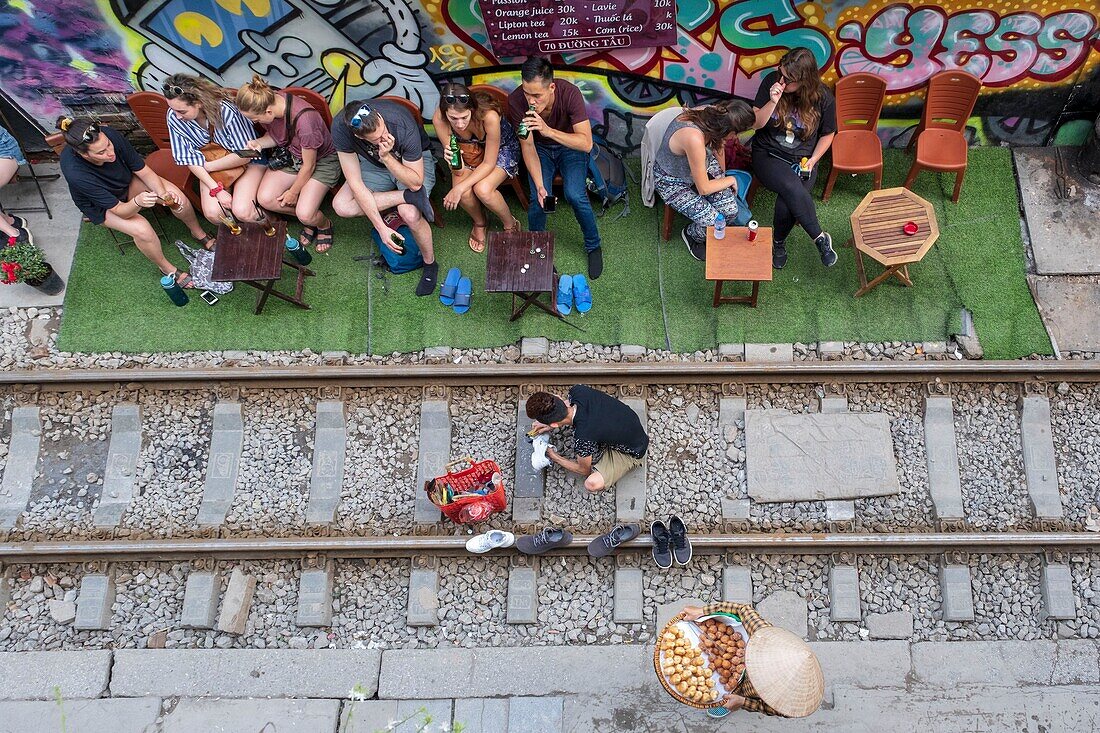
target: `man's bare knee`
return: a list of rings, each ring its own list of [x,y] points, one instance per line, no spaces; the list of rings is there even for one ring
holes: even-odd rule
[[[585,487],[588,491],[593,493],[605,490],[606,486],[603,476],[597,472],[593,472],[586,479],[584,483]]]
[[[347,199],[333,198],[333,210],[336,215],[345,218],[352,218],[362,216],[363,214],[358,205],[353,199]]]
[[[423,218],[419,210],[414,206],[410,204],[398,204],[397,209],[398,213],[405,222],[409,224],[414,224]]]

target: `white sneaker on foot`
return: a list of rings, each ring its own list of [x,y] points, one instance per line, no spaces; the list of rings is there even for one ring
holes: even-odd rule
[[[552,461],[546,456],[546,451],[549,446],[549,437],[545,435],[538,435],[532,440],[533,450],[531,461],[532,467],[535,471],[540,471],[550,466]]]
[[[480,554],[485,553],[491,550],[501,548],[506,548],[512,546],[515,541],[515,537],[513,533],[497,530],[491,530],[487,532],[473,537],[466,543],[466,547],[469,552]]]

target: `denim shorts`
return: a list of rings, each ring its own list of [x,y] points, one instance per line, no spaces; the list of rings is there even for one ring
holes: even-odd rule
[[[379,193],[398,190],[404,190],[408,188],[394,177],[387,168],[376,165],[367,159],[360,156],[360,169],[363,182],[367,189],[374,193]],[[434,157],[430,151],[425,150],[423,154],[424,174],[423,186],[429,195],[433,189],[436,177],[436,166]]]
[[[27,162],[24,157],[18,144],[12,135],[4,128],[0,126],[0,159],[11,159],[16,161],[19,165],[23,165]]]

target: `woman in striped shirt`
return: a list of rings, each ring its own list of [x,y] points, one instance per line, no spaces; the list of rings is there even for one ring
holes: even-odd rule
[[[204,217],[213,223],[218,224],[223,209],[239,220],[254,221],[260,218],[255,206],[258,187],[267,167],[235,153],[248,149],[248,143],[257,137],[254,126],[230,100],[225,90],[204,79],[182,74],[174,74],[165,81],[163,89],[170,108],[167,117],[172,154],[177,164],[188,167],[198,180]],[[229,152],[220,158],[210,161],[203,153],[203,148],[214,143]],[[223,173],[240,174],[228,187],[214,179]]]

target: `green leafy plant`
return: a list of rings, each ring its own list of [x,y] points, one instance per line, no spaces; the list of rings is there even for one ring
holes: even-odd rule
[[[391,733],[406,723],[415,720],[415,733],[463,733],[466,727],[463,723],[456,721],[452,724],[446,721],[442,722],[436,727],[430,728],[434,720],[424,707],[421,707],[403,719],[390,721],[385,728],[379,729],[373,733]],[[366,701],[369,696],[367,690],[360,684],[356,684],[348,694],[349,702],[346,706],[343,724],[340,730],[349,730],[354,716],[356,705],[360,702]]]
[[[60,724],[62,733],[67,733],[67,721],[63,703],[63,698],[61,692],[60,686],[54,686],[53,690],[54,694],[54,698],[60,712]]]
[[[32,243],[28,242],[17,243],[14,238],[10,238],[5,246],[0,249],[0,283],[11,284],[27,281],[39,281],[45,279],[49,272],[49,267],[46,262],[42,250]]]

